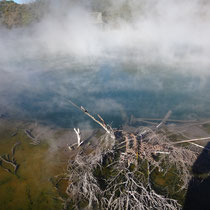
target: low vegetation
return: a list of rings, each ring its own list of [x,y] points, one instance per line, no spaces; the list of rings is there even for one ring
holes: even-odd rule
[[[0,24],[9,28],[19,27],[28,25],[38,21],[43,15],[44,13],[44,1],[36,1],[35,3],[25,4],[18,4],[12,1],[0,1]]]

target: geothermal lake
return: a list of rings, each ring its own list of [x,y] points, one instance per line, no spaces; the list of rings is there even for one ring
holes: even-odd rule
[[[30,59],[11,62],[9,68],[1,76],[1,105],[0,134],[0,155],[11,155],[11,151],[16,143],[20,143],[14,155],[19,165],[19,169],[16,174],[10,173],[1,167],[0,175],[1,197],[0,206],[6,209],[62,209],[62,204],[61,200],[67,198],[65,193],[68,183],[56,182],[56,177],[60,174],[66,173],[66,168],[71,152],[67,145],[76,142],[76,136],[72,128],[77,127],[81,128],[84,139],[93,136],[93,128],[97,128],[96,124],[79,110],[78,110],[68,102],[69,98],[75,103],[84,107],[94,115],[99,114],[114,127],[124,125],[132,116],[144,118],[163,118],[168,110],[172,110],[171,118],[187,120],[210,117],[210,87],[208,74],[199,72],[206,72],[205,68],[198,69],[191,65],[169,64],[158,62],[149,65],[143,62],[128,60],[102,59],[94,60],[86,58],[80,61],[72,59],[66,56],[57,56],[51,59],[43,57],[39,59]],[[31,145],[31,139],[25,134],[24,129],[31,129],[33,134],[40,136],[41,144],[37,145]],[[2,162],[3,167],[11,167]],[[96,136],[94,141],[98,142]]]
[[[92,60],[88,58],[78,61],[65,56],[58,56],[50,59],[44,58],[37,60],[27,60],[24,64],[20,63],[13,64],[19,71],[7,73],[11,79],[5,82],[4,88],[0,93],[1,97],[6,105],[7,114],[20,118],[41,121],[41,122],[67,128],[77,126],[83,127],[94,126],[90,119],[66,101],[70,99],[77,104],[84,106],[91,114],[100,114],[109,123],[116,127],[121,125],[128,121],[131,116],[145,118],[162,118],[170,109],[172,112],[171,118],[176,119],[191,119],[206,118],[210,117],[210,92],[209,75],[204,73],[200,74],[205,68],[199,68],[189,64],[169,64],[158,62],[154,62],[154,64],[148,64],[143,62],[111,59],[104,59]],[[4,91],[8,91],[6,95]]]

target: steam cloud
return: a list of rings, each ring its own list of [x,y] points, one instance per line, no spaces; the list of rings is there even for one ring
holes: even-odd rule
[[[20,28],[8,30],[0,28],[0,104],[1,110],[9,109],[18,112],[20,106],[24,108],[24,104],[19,104],[19,98],[25,96],[41,107],[47,103],[48,112],[56,107],[62,109],[66,106],[61,97],[82,98],[88,95],[90,104],[94,99],[93,94],[98,95],[105,84],[107,92],[113,87],[122,90],[133,89],[163,89],[162,79],[154,78],[154,71],[163,71],[166,78],[175,72],[185,75],[199,76],[198,86],[205,87],[209,73],[210,62],[209,58],[210,54],[210,16],[208,12],[210,5],[208,1],[200,0],[138,0],[98,1],[91,0],[78,3],[72,2],[68,8],[67,1],[50,1],[50,9],[40,23],[24,28]],[[129,77],[124,84],[119,80],[109,79],[101,84],[94,75],[106,72],[106,63],[110,64],[114,70],[115,65],[123,70],[128,69],[138,76],[135,84],[129,86]],[[92,11],[101,11],[103,7],[108,14],[115,14],[106,24],[98,25],[92,15]],[[123,105],[106,97],[101,103],[102,99],[97,102],[97,110],[102,110],[105,103],[109,103],[109,111],[118,109],[123,110]],[[39,100],[40,94],[49,90],[57,94],[50,98],[50,103],[46,100]],[[154,70],[151,66],[165,66],[168,68]],[[193,90],[195,84],[190,82],[186,88]],[[148,86],[141,83],[145,79],[152,82]],[[110,79],[117,74],[108,71]],[[124,17],[128,12],[129,18]],[[205,100],[210,101],[208,95]],[[68,72],[68,78],[64,72]],[[37,107],[37,112],[41,112]]]

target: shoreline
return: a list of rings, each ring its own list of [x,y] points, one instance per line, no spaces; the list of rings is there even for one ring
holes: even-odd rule
[[[18,142],[22,143],[16,147],[14,156],[16,161],[20,165],[17,172],[17,176],[10,174],[1,167],[0,168],[0,184],[2,187],[0,190],[0,195],[2,194],[2,199],[0,199],[0,205],[2,205],[6,208],[12,208],[10,203],[5,201],[9,199],[13,199],[12,205],[17,205],[16,197],[24,202],[23,206],[31,205],[41,205],[45,206],[46,202],[48,202],[53,206],[62,206],[63,200],[67,199],[65,191],[68,185],[68,181],[62,177],[67,171],[68,162],[70,158],[74,158],[74,151],[69,150],[68,146],[77,142],[77,137],[73,129],[67,129],[51,127],[32,122],[14,120],[10,119],[0,119],[0,155],[10,154],[14,145]],[[198,138],[210,136],[210,123],[205,123],[209,121],[205,119],[199,121],[187,123],[168,123],[161,131],[162,134],[167,135],[170,141],[173,142],[193,138]],[[87,130],[81,129],[82,139],[85,143],[83,150],[97,148],[99,138],[103,135],[104,131],[101,129],[89,129]],[[24,192],[21,196],[15,193],[11,194],[6,193],[7,198],[3,195],[8,187],[18,193],[16,189],[20,188],[27,193],[29,188],[30,195],[26,196]],[[122,126],[122,130],[126,132],[133,132],[146,126],[135,126],[128,125]],[[189,143],[184,143],[180,146],[189,147],[192,149],[198,154],[202,152],[203,149]],[[35,201],[37,200],[41,192],[51,192],[54,196],[46,196],[41,204]],[[35,145],[30,144],[32,140],[24,131],[29,129],[33,137],[39,139],[40,143],[41,144]],[[196,142],[195,143],[204,147],[207,144],[208,140]],[[150,126],[154,128],[158,123],[155,122]],[[3,167],[6,167],[11,170],[8,165],[4,164]],[[36,171],[40,171],[38,175]],[[2,203],[4,199],[4,204]]]

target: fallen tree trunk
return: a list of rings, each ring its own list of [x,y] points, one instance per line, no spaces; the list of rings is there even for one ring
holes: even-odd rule
[[[201,141],[206,140],[210,140],[210,137],[203,137],[205,138],[200,138],[185,140],[179,141],[171,143],[172,145],[177,144],[183,143],[187,143],[195,141]]]
[[[158,129],[162,127],[166,122],[172,113],[172,112],[170,109],[168,112],[162,120],[156,127],[156,129]]]
[[[136,122],[147,121],[160,121],[163,119],[159,118],[136,118],[133,116],[131,116],[130,122],[131,124]],[[200,121],[196,120],[180,120],[170,119],[165,120],[168,122],[181,123],[197,123]],[[205,121],[208,122],[210,121]]]

